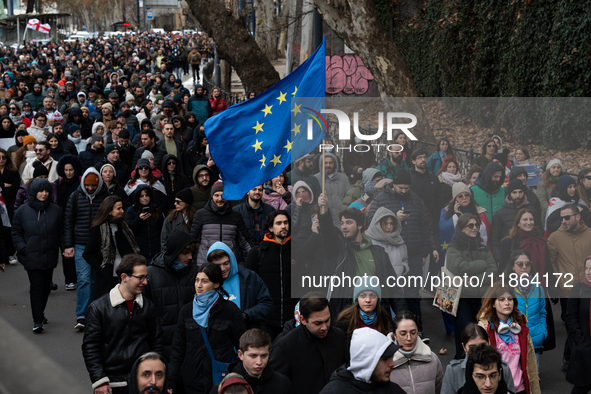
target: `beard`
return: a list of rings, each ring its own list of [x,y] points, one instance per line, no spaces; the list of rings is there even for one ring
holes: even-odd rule
[[[517,206],[519,206],[524,203],[524,198],[515,198],[517,199],[513,199],[513,203]]]

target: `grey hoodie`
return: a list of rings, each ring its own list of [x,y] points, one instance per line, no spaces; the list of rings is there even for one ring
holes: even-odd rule
[[[402,225],[400,221],[392,211],[384,207],[379,207],[374,215],[370,224],[365,234],[372,239],[373,244],[381,246],[384,248],[397,275],[400,276],[406,274],[409,270],[407,249],[403,239],[400,235]],[[387,234],[382,230],[380,220],[389,216],[393,217],[396,224],[396,228],[392,233]]]
[[[101,190],[104,183],[98,171],[93,167],[89,167],[83,174],[82,178],[81,179],[81,189],[85,195],[86,195],[90,202],[94,201],[93,200],[100,191]],[[94,193],[90,194],[86,189],[84,186],[84,181],[87,176],[92,173],[93,173],[97,175],[99,180],[99,183],[97,188]]]

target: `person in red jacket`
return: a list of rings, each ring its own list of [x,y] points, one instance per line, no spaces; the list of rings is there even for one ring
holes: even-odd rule
[[[209,99],[213,114],[214,115],[216,115],[224,110],[228,108],[225,99],[220,96],[220,88],[215,86],[212,90],[212,95]]]

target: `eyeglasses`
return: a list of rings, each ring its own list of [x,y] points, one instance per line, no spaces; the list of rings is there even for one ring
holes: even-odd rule
[[[497,146],[494,144],[492,145],[487,145],[487,148],[492,148]]]
[[[523,262],[524,261],[521,261],[514,263],[520,267],[523,267],[525,264],[525,267],[528,267],[532,265],[531,261],[527,261]]]
[[[144,166],[140,166],[142,167],[138,167],[138,170],[149,170],[150,167]]]
[[[585,176],[584,179],[589,180],[591,180],[591,176]]]
[[[473,229],[478,228],[479,228],[479,225],[474,223],[469,223],[465,226],[467,227],[473,230]]]
[[[180,200],[175,200],[174,202],[175,206],[176,204],[180,204],[184,201]]]
[[[569,221],[573,215],[564,215],[566,216],[561,216],[561,221],[565,221],[563,220]]]
[[[172,161],[165,163],[168,165],[176,165],[176,162]]]
[[[461,194],[460,194],[456,197],[459,198],[468,198],[470,197],[470,193],[463,193]]]
[[[6,160],[6,156],[0,156],[0,160]]]
[[[491,380],[491,381],[499,379],[500,375],[499,372],[493,372],[488,375],[477,373],[476,373],[472,375],[474,379],[478,381],[483,382],[487,379]]]
[[[44,118],[37,118],[38,121],[45,122],[48,120]]]
[[[141,282],[145,281],[143,280],[149,281],[150,278],[149,275],[135,276],[137,275],[129,275],[136,278]]]
[[[35,152],[44,152],[45,150],[45,148],[41,149],[35,149]]]
[[[15,107],[10,107],[10,110],[17,110],[17,108]]]
[[[201,174],[197,175],[197,178],[205,178],[209,177],[209,174]]]

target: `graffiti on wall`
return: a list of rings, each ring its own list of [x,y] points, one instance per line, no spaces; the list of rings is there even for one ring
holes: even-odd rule
[[[339,93],[364,95],[368,90],[369,86],[369,81],[373,80],[373,77],[360,58],[356,55],[350,54],[342,55],[338,55],[326,56],[326,93],[333,95]]]

